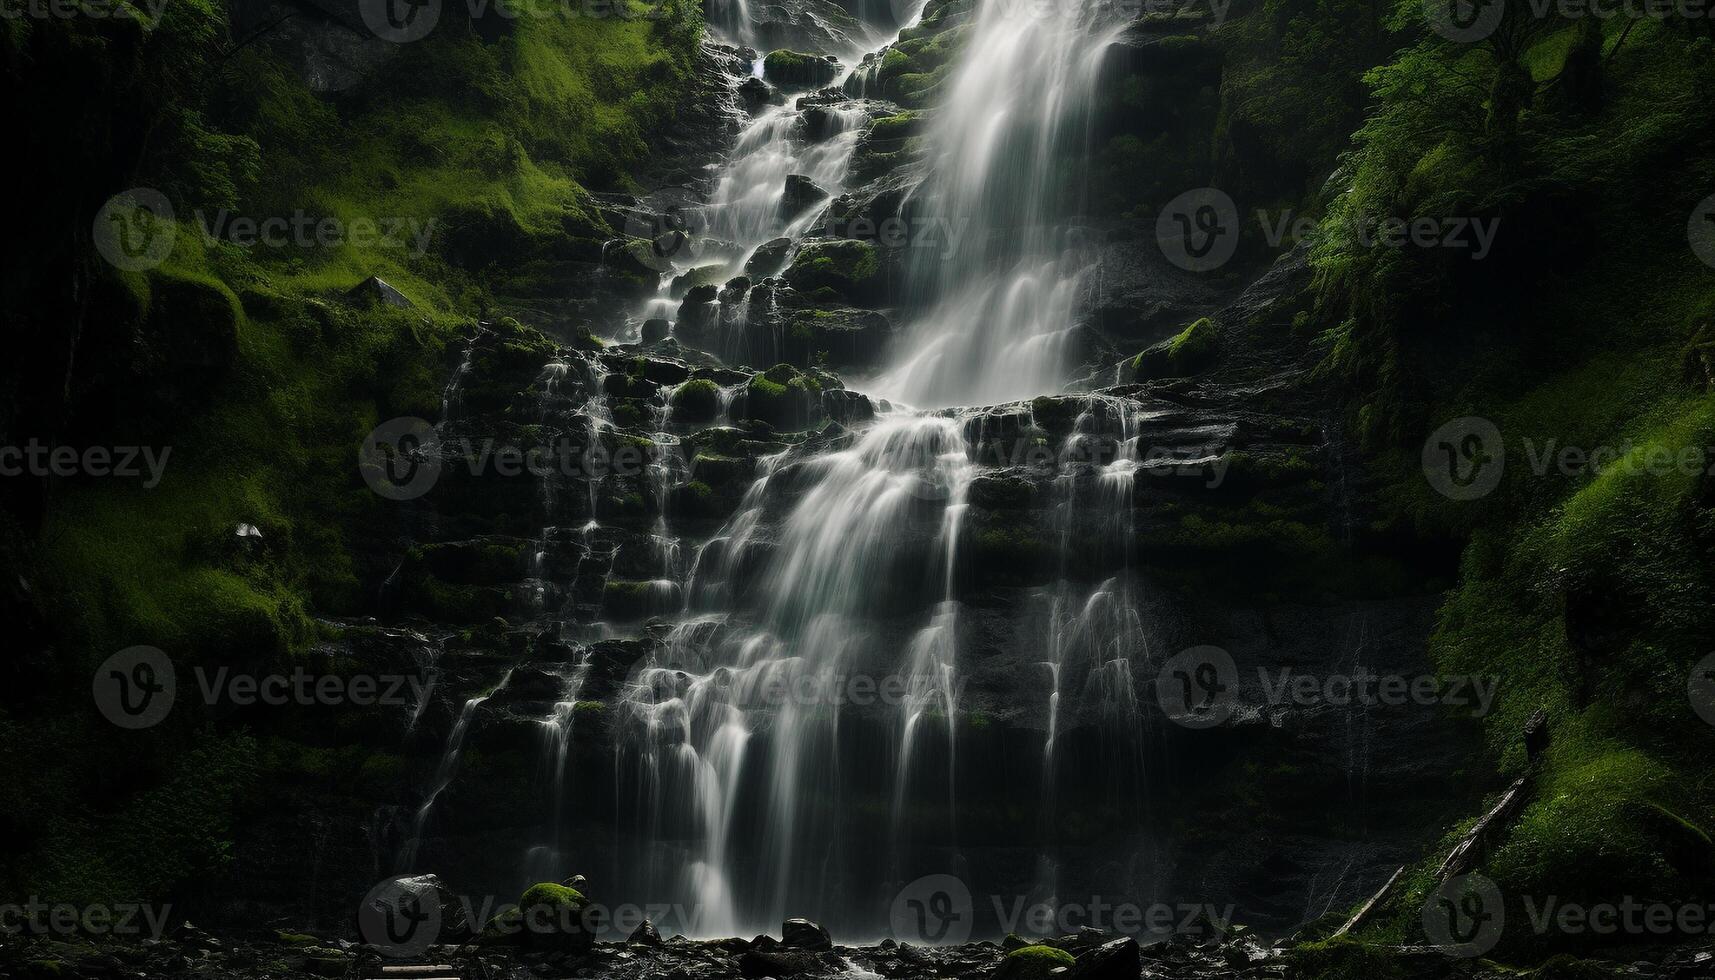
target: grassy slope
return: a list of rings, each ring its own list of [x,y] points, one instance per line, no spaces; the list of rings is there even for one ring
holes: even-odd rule
[[[1509,927],[1495,956],[1530,961],[1557,950],[1590,948],[1594,935],[1531,934],[1521,898],[1592,902],[1709,900],[1715,859],[1706,830],[1715,826],[1715,791],[1707,783],[1707,751],[1715,731],[1694,716],[1685,691],[1692,665],[1708,653],[1715,628],[1709,476],[1702,471],[1652,474],[1639,464],[1652,449],[1715,446],[1715,401],[1701,372],[1687,370],[1687,346],[1715,313],[1715,276],[1686,247],[1685,224],[1715,152],[1704,104],[1714,82],[1708,41],[1645,22],[1604,65],[1602,97],[1573,110],[1555,104],[1551,87],[1525,115],[1526,175],[1510,182],[1485,163],[1484,133],[1462,138],[1457,114],[1480,115],[1490,103],[1452,97],[1451,68],[1482,77],[1493,68],[1483,52],[1454,52],[1449,63],[1409,52],[1376,77],[1377,105],[1354,160],[1354,190],[1343,207],[1370,213],[1497,215],[1514,246],[1485,266],[1435,256],[1367,251],[1334,232],[1320,243],[1320,319],[1330,326],[1328,371],[1358,393],[1353,417],[1372,450],[1383,506],[1378,526],[1466,542],[1460,580],[1443,609],[1431,652],[1443,671],[1498,676],[1501,696],[1488,728],[1495,761],[1509,775],[1528,771],[1519,732],[1532,711],[1547,710],[1553,742],[1536,769],[1535,798],[1481,868],[1506,895]],[[1469,413],[1491,418],[1504,434],[1507,471],[1500,490],[1479,503],[1452,503],[1433,494],[1417,468],[1422,438],[1442,422]],[[1523,450],[1527,438],[1541,445],[1634,447],[1625,461],[1599,474],[1535,474]],[[1413,872],[1410,885],[1368,938],[1421,943],[1417,919],[1442,849]],[[1547,30],[1521,59],[1539,84],[1557,77],[1572,46],[1570,29]],[[1366,962],[1357,955],[1307,961],[1333,975]],[[1612,24],[1605,42],[1611,51],[1625,25]]]

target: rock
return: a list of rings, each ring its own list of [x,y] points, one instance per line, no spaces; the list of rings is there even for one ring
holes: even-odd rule
[[[764,60],[764,78],[779,86],[799,88],[818,88],[832,83],[839,75],[841,66],[837,58],[781,49],[769,53]]]
[[[782,102],[783,98],[774,88],[761,78],[751,77],[740,84],[737,89],[739,97],[749,111],[754,112],[764,106],[771,104]]]
[[[642,327],[641,339],[644,344],[653,344],[666,338],[670,330],[671,322],[664,318],[652,318],[645,321]]]
[[[1174,377],[1189,377],[1207,370],[1218,358],[1218,332],[1211,320],[1205,317],[1194,322],[1173,338],[1153,346],[1138,354],[1131,364],[1131,375],[1138,380],[1152,380]]]
[[[414,304],[397,289],[376,276],[371,276],[347,292],[347,296],[354,299],[378,303],[392,307],[406,309],[412,308]]]
[[[672,410],[671,421],[695,424],[711,422],[717,417],[719,410],[720,388],[715,382],[705,379],[693,379],[684,383],[674,390],[669,402]]]
[[[594,943],[594,932],[584,926],[583,915],[590,904],[584,894],[571,886],[540,882],[526,890],[520,898],[517,906],[503,913],[490,922],[483,935],[485,941],[519,945],[538,952],[577,952],[590,950]]]
[[[793,918],[785,921],[782,928],[783,936],[782,942],[786,947],[814,950],[824,950],[831,949],[833,945],[830,935],[824,927],[810,920],[802,918]]]
[[[781,204],[782,217],[790,221],[828,200],[830,196],[828,192],[814,183],[810,178],[796,173],[786,176]]]
[[[823,408],[829,418],[844,425],[868,421],[873,419],[875,415],[874,409],[867,396],[857,392],[841,389],[823,391]]]
[[[765,423],[779,431],[800,431],[821,416],[821,383],[786,364],[780,364],[752,377],[745,394],[745,417]]]
[[[662,939],[653,923],[646,918],[639,925],[630,935],[630,942],[650,946],[658,946],[662,944]]]
[[[1045,980],[1057,970],[1072,967],[1076,961],[1071,954],[1051,946],[1038,944],[1023,946],[1009,952],[992,974],[994,980]],[[1126,980],[1136,980],[1136,971]]]
[[[880,312],[841,307],[795,311],[791,316],[783,343],[782,353],[787,360],[802,366],[825,362],[840,367],[868,367],[881,363],[892,333],[892,323]]]
[[[717,286],[724,280],[725,266],[718,264],[711,264],[692,269],[676,277],[671,284],[669,295],[675,298],[687,297],[696,288],[704,286]]]
[[[819,956],[811,951],[786,949],[768,950],[753,948],[739,958],[739,971],[746,978],[774,977],[780,978],[820,972],[823,965]]]
[[[849,239],[810,241],[802,246],[784,275],[789,284],[797,290],[812,296],[824,288],[852,302],[862,304],[879,300],[882,290],[883,280],[880,247],[874,242]]]
[[[777,238],[758,247],[747,262],[744,269],[745,274],[754,279],[763,279],[777,275],[786,268],[793,242],[790,238]]]
[[[1139,947],[1135,939],[1128,936],[1109,941],[1081,953],[1066,974],[1067,980],[1137,980],[1141,970]]]

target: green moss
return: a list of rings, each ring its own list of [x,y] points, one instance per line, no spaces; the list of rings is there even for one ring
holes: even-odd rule
[[[1218,353],[1218,332],[1211,320],[1205,317],[1195,321],[1171,339],[1141,352],[1133,359],[1132,370],[1139,379],[1192,376],[1208,369],[1216,360]]]
[[[569,886],[552,883],[539,883],[529,887],[522,895],[518,904],[523,910],[543,906],[558,910],[580,911],[588,905],[588,901],[583,894],[576,889]]]
[[[1071,966],[1077,963],[1077,958],[1063,949],[1056,949],[1052,946],[1026,946],[1007,954],[1007,958],[1010,963],[1026,963],[1042,970],[1050,970],[1056,966]]]
[[[784,276],[800,292],[813,293],[825,289],[853,302],[871,301],[879,298],[882,272],[880,248],[875,242],[851,240],[809,241],[802,246]]]
[[[691,379],[674,390],[670,402],[674,420],[693,423],[712,421],[719,412],[720,387],[712,381],[707,379]]]

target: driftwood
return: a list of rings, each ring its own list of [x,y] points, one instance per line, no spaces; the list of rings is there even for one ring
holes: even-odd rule
[[[1362,927],[1368,920],[1385,902],[1404,876],[1408,866],[1401,865],[1380,889],[1338,930],[1333,934],[1336,938],[1345,935]]]
[[[1491,839],[1504,829],[1522,807],[1526,798],[1527,777],[1521,777],[1512,784],[1495,807],[1478,820],[1447,856],[1438,869],[1435,878],[1438,883],[1469,868],[1486,847]]]

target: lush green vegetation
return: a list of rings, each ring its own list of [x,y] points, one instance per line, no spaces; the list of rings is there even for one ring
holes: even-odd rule
[[[306,748],[260,751],[251,734],[211,724],[200,704],[177,709],[162,726],[121,740],[86,706],[90,672],[113,651],[140,643],[163,648],[183,673],[194,664],[284,670],[320,635],[312,617],[364,609],[397,514],[362,486],[354,461],[365,432],[390,416],[437,417],[450,344],[548,262],[595,256],[614,231],[594,212],[587,188],[625,187],[649,156],[648,138],[679,111],[701,27],[696,5],[672,2],[650,17],[517,16],[496,36],[455,18],[394,55],[351,91],[314,94],[268,38],[233,38],[222,2],[168,3],[157,23],[145,17],[1,20],[0,67],[14,91],[30,91],[26,165],[49,181],[44,199],[85,203],[87,218],[48,213],[39,225],[61,235],[6,271],[5,302],[24,313],[17,353],[38,369],[8,383],[3,422],[12,435],[47,429],[72,442],[172,447],[158,487],[113,480],[56,480],[7,510],[4,551],[30,583],[22,603],[53,660],[31,664],[76,704],[9,699],[0,714],[9,749],[0,782],[9,848],[0,870],[9,892],[83,901],[168,897],[222,872],[235,825],[257,801],[250,789],[269,772],[314,776],[297,758]],[[96,260],[83,232],[105,196],[130,186],[158,188],[173,206],[173,248],[157,268],[121,273]],[[334,240],[292,235],[247,245],[231,219],[296,218],[341,229]],[[405,310],[346,292],[378,274],[415,305]],[[47,280],[88,283],[70,296],[44,292]]]
[[[1715,889],[1715,794],[1706,780],[1710,728],[1694,714],[1686,692],[1692,666],[1713,649],[1708,451],[1715,433],[1715,401],[1694,350],[1715,311],[1715,275],[1687,248],[1686,221],[1706,187],[1715,147],[1707,105],[1715,80],[1710,38],[1700,25],[1664,20],[1544,20],[1511,5],[1496,31],[1479,43],[1458,44],[1420,27],[1421,7],[1412,2],[1392,22],[1414,42],[1366,77],[1374,103],[1343,169],[1350,190],[1331,203],[1316,243],[1314,309],[1299,324],[1321,329],[1324,375],[1348,394],[1352,426],[1368,449],[1380,500],[1370,530],[1377,536],[1413,535],[1463,550],[1458,584],[1443,609],[1431,652],[1443,671],[1496,676],[1501,696],[1487,727],[1496,763],[1505,774],[1534,773],[1530,804],[1479,868],[1506,896],[1509,921],[1527,922],[1523,900],[1705,902]],[[1475,503],[1435,495],[1418,467],[1423,440],[1441,423],[1466,414],[1490,418],[1503,434],[1505,471],[1499,490]],[[1361,232],[1383,218],[1495,220],[1494,250],[1480,259],[1470,248],[1391,246]],[[1600,941],[1598,936],[1508,928],[1496,955],[1527,960]],[[1412,941],[1437,854],[1417,873],[1373,938]],[[1520,730],[1537,709],[1547,712],[1551,746],[1533,766],[1526,758]],[[1605,465],[1562,467],[1554,452],[1611,448]],[[1316,954],[1329,976],[1355,975],[1362,963],[1339,951]]]

